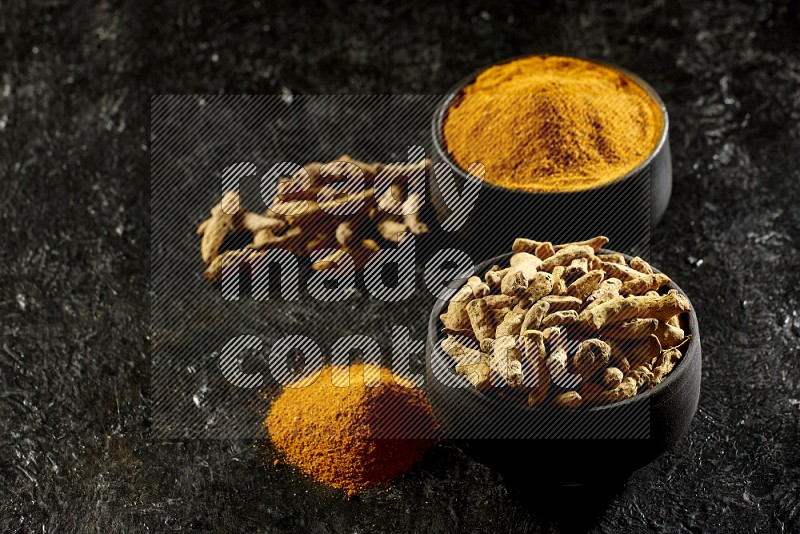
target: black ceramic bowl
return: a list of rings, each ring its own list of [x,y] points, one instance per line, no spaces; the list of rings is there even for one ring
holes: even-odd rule
[[[427,391],[445,438],[455,439],[466,452],[479,461],[504,473],[560,484],[578,484],[625,478],[673,446],[686,431],[696,411],[701,382],[701,347],[697,319],[694,309],[688,312],[685,331],[692,336],[679,363],[662,383],[631,398],[617,403],[573,409],[551,407],[529,408],[480,392],[461,378],[456,379],[467,387],[452,387],[455,381],[452,360],[439,349],[442,327],[439,316],[447,306],[447,301],[439,301],[431,313],[426,348],[426,377]],[[493,264],[508,261],[510,253],[492,259],[479,266],[475,272],[483,273]],[[669,287],[683,293],[673,282]]]
[[[594,62],[617,70],[637,83],[660,106],[663,117],[663,127],[659,140],[648,157],[635,169],[605,185],[574,192],[531,192],[500,187],[471,176],[450,157],[444,140],[443,130],[451,104],[461,93],[485,69],[475,72],[452,88],[436,107],[432,121],[433,157],[435,163],[443,165],[452,172],[460,189],[464,182],[479,182],[481,186],[475,207],[458,230],[474,257],[485,257],[503,252],[515,237],[523,235],[535,235],[553,242],[568,242],[578,240],[587,235],[608,235],[622,250],[636,250],[635,244],[648,240],[650,228],[662,218],[670,199],[672,188],[672,167],[670,150],[668,113],[660,97],[651,86],[634,74],[614,65],[596,61]],[[441,174],[433,173],[430,180],[431,198],[440,224],[450,213],[440,186]]]

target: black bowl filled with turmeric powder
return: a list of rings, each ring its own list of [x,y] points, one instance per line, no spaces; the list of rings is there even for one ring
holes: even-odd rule
[[[591,483],[625,478],[675,445],[687,430],[698,405],[701,375],[701,350],[697,317],[686,295],[673,281],[643,260],[600,248],[609,240],[599,237],[565,246],[517,238],[512,253],[493,258],[476,268],[476,274],[447,301],[440,301],[431,312],[426,350],[426,390],[445,437],[453,439],[478,460],[507,474],[531,476],[538,482],[565,484]]]
[[[513,59],[479,71],[455,86],[435,109],[432,126],[434,158],[454,175],[455,187],[439,173],[431,181],[432,199],[441,222],[453,212],[453,198],[471,187],[477,188],[474,205],[460,231],[475,247],[474,252],[486,255],[502,252],[492,244],[506,241],[521,233],[546,236],[556,241],[570,241],[593,232],[622,237],[634,229],[645,233],[661,219],[671,196],[672,178],[667,111],[659,96],[648,84],[634,74],[608,64],[569,57],[541,55]]]

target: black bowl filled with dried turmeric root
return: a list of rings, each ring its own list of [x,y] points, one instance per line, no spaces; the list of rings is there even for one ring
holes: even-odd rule
[[[525,472],[542,480],[567,484],[624,478],[674,445],[687,429],[698,405],[701,371],[701,353],[697,319],[688,298],[673,281],[641,259],[605,250],[606,237],[597,237],[582,242],[559,245],[520,238],[514,242],[511,253],[491,259],[476,270],[482,276],[473,276],[446,301],[436,305],[430,318],[426,365],[429,397],[446,436],[458,440],[468,452],[487,465],[518,475]]]

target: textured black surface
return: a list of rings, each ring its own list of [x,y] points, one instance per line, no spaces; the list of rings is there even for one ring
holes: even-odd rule
[[[729,2],[583,5],[577,2],[540,2],[517,8],[461,3],[457,6],[352,3],[342,12],[333,3],[272,5],[256,1],[234,7],[215,2],[184,2],[157,8],[147,3],[100,2],[97,6],[15,0],[0,7],[0,174],[1,178],[0,375],[0,531],[238,530],[291,531],[554,531],[580,527],[602,532],[658,530],[791,532],[800,530],[800,392],[799,237],[800,233],[800,56],[798,12],[789,4]],[[264,469],[248,442],[208,441],[155,442],[148,437],[149,193],[147,113],[151,93],[372,93],[440,92],[477,67],[507,56],[540,51],[570,53],[607,59],[641,74],[661,93],[671,113],[675,184],[672,204],[654,235],[654,263],[673,276],[691,296],[699,314],[704,346],[704,376],[699,412],[681,444],[615,489],[588,494],[537,492],[533,483],[509,483],[447,444],[438,447],[393,486],[350,500],[298,477],[289,469]]]

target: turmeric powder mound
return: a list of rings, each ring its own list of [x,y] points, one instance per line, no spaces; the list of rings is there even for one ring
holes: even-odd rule
[[[618,70],[580,59],[554,56],[535,56],[492,67],[483,72],[456,97],[448,110],[443,132],[447,150],[456,163],[465,170],[473,162],[481,162],[486,168],[484,180],[502,187],[529,191],[556,192],[584,190],[606,184],[632,171],[651,154],[660,141],[664,124],[663,108],[642,86]]]
[[[309,386],[296,388],[287,387],[273,403],[265,422],[272,443],[288,462],[316,480],[344,490],[351,494],[370,487],[384,484],[406,470],[426,451],[437,428],[430,405],[423,393],[410,382],[392,374],[390,370],[362,364],[350,366],[349,385],[347,385],[347,367],[325,367],[318,378]],[[421,437],[423,439],[400,439],[408,436]]]

